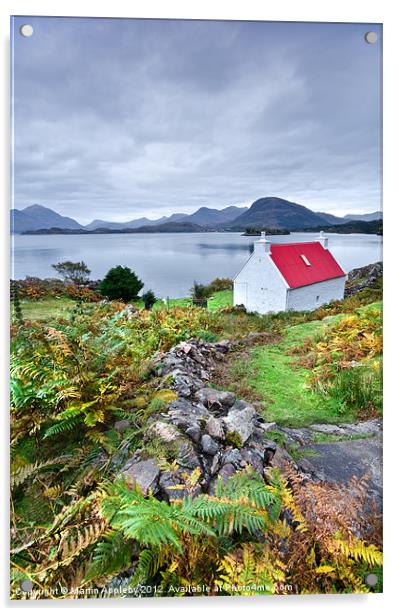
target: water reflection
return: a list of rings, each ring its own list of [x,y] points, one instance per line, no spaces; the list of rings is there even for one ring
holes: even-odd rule
[[[200,233],[196,234],[154,234],[63,236],[13,236],[13,278],[22,278],[29,275],[42,277],[55,276],[51,264],[66,260],[85,261],[91,269],[93,278],[102,278],[110,267],[120,264],[132,268],[145,283],[146,288],[152,288],[158,296],[184,297],[195,280],[206,283],[216,277],[234,277],[249,256],[258,237],[243,236],[238,233]],[[348,235],[328,234],[331,251],[346,271],[381,259],[382,237],[366,235]],[[317,234],[306,234],[294,233],[287,236],[274,236],[270,238],[273,244],[316,240]]]

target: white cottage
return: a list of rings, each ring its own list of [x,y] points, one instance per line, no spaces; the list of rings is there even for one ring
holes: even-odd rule
[[[343,298],[346,274],[328,249],[328,238],[321,232],[318,241],[286,244],[271,244],[263,232],[260,240],[254,243],[254,251],[234,280],[234,305],[243,304],[248,311],[263,314],[274,312],[292,310],[312,310],[325,303]]]

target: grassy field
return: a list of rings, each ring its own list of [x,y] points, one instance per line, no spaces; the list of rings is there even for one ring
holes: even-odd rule
[[[75,301],[67,297],[58,297],[56,298],[50,297],[45,299],[35,300],[20,300],[23,318],[29,320],[48,320],[52,318],[57,318],[66,314],[76,305]]]
[[[75,306],[76,302],[68,297],[52,297],[48,298],[31,300],[25,299],[21,300],[21,306],[24,318],[28,320],[47,320],[53,317],[56,318],[64,314]],[[233,291],[221,291],[214,294],[208,301],[208,310],[214,311],[224,307],[232,305],[233,299]],[[190,297],[185,298],[169,299],[167,305],[170,308],[177,306],[183,307],[192,306],[192,301]],[[165,308],[166,304],[163,300],[157,300],[154,309]],[[141,299],[133,303],[139,308],[144,308],[144,303]]]
[[[208,310],[215,311],[233,305],[233,290],[224,290],[214,293],[208,300]]]
[[[320,421],[331,422],[338,420],[350,420],[354,416],[343,416],[336,401],[326,398],[310,389],[307,385],[307,378],[310,371],[297,364],[297,358],[289,354],[291,350],[306,339],[319,333],[327,323],[340,317],[328,317],[322,321],[312,321],[287,328],[286,332],[281,341],[275,344],[257,347],[251,351],[250,358],[241,359],[231,367],[232,380],[245,384],[255,392],[264,404],[264,410],[263,414],[266,420],[275,421],[282,425],[301,426]]]
[[[356,419],[356,410],[343,403],[342,392],[337,392],[338,396],[323,393],[310,386],[311,377],[313,373],[312,369],[300,364],[298,355],[292,353],[293,349],[301,345],[307,340],[314,340],[313,349],[317,344],[322,334],[347,315],[343,313],[321,319],[285,327],[280,340],[275,343],[264,346],[258,346],[246,352],[233,361],[223,379],[223,385],[227,385],[243,397],[250,396],[262,405],[262,412],[266,420],[293,427],[305,426],[317,422],[351,421]],[[362,316],[372,309],[378,315],[382,308],[381,301],[356,309],[356,314]],[[348,382],[348,387],[354,387],[353,383]],[[381,359],[376,354],[375,361]]]

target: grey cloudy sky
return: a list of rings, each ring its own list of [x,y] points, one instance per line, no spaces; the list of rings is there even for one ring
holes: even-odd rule
[[[313,209],[339,214],[380,210],[381,140],[381,30],[379,25],[180,21],[17,17],[13,20],[14,130],[14,207],[21,208],[37,202],[85,223],[95,218],[126,220],[144,215],[152,218],[177,212],[191,212],[202,206],[221,208],[229,205],[248,204],[262,196],[283,196]],[[23,22],[33,24],[34,34],[29,39],[21,36],[18,29]],[[364,35],[369,29],[380,33],[376,45],[365,44]]]

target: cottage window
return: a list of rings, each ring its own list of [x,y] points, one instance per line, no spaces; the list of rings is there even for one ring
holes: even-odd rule
[[[306,265],[308,266],[312,265],[311,264],[305,255],[302,254],[301,257]]]

